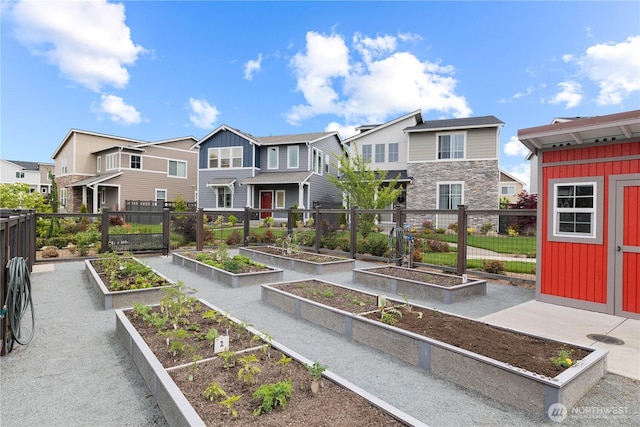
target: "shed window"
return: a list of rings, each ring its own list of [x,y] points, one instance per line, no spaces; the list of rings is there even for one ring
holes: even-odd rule
[[[549,194],[553,198],[549,202],[549,215],[552,222],[550,225],[548,239],[554,241],[592,243],[598,244],[602,242],[602,225],[603,219],[600,210],[603,203],[602,186],[604,185],[602,177],[591,177],[586,179],[574,178],[550,180]]]

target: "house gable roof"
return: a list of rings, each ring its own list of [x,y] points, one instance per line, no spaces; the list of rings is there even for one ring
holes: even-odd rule
[[[103,137],[112,139],[115,141],[125,142],[126,143],[121,145],[128,145],[145,143],[147,141],[144,141],[128,138],[110,135],[87,131],[75,129],[71,129],[66,135],[61,142],[54,152],[51,158],[55,159],[60,151],[74,133],[78,134],[82,134]]]
[[[487,116],[471,117],[466,118],[448,119],[423,121],[423,122],[415,126],[404,129],[404,131],[409,133],[416,132],[425,132],[444,131],[471,128],[481,128],[500,127],[504,125],[504,122],[492,115]]]
[[[290,144],[313,143],[326,138],[335,134],[339,141],[339,136],[338,132],[314,132],[312,133],[282,135],[261,137],[255,137],[257,145],[285,145]]]
[[[525,183],[516,177],[512,175],[501,169],[500,170],[500,182],[516,182],[522,184],[524,187]],[[503,175],[509,179],[508,181],[504,181],[502,178]]]
[[[227,125],[223,124],[202,138],[196,141],[190,148],[191,149],[197,148],[203,143],[219,132],[228,131],[233,133],[247,140],[251,143],[255,144],[257,143],[256,138],[252,135],[234,128]]]
[[[376,125],[366,125],[360,126],[355,129],[363,129],[364,132],[359,133],[343,140],[342,141],[342,145],[350,144],[352,142],[364,136],[369,135],[374,132],[378,131],[393,125],[407,119],[412,117],[416,117],[416,121],[421,124],[422,120],[422,113],[419,109],[412,112],[382,124]]]
[[[25,170],[35,171],[39,171],[39,167],[40,163],[36,162],[22,161],[9,160],[5,160],[5,161],[13,164]]]

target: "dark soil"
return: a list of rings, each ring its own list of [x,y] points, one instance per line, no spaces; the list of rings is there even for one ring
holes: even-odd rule
[[[589,351],[553,341],[502,329],[477,321],[443,313],[436,310],[414,307],[408,304],[395,304],[402,314],[395,316],[397,323],[393,326],[406,330],[479,354],[540,375],[553,378],[565,369],[554,365],[550,359],[557,357],[561,350],[569,351],[571,359],[575,362],[587,356]],[[376,297],[354,290],[347,289],[317,280],[303,281],[272,285],[273,287],[301,297],[355,314],[363,313],[368,318],[381,321],[381,313],[376,304]]]
[[[302,251],[287,253],[281,248],[276,247],[272,246],[260,246],[256,247],[252,247],[246,248],[254,251],[277,255],[289,258],[319,263],[333,262],[345,259],[343,258],[325,255],[318,254],[307,252]]]
[[[462,284],[462,278],[458,276],[438,274],[431,273],[423,269],[417,268],[412,269],[396,267],[385,267],[366,270],[375,273],[423,283],[434,284],[441,286],[450,287],[460,285]]]
[[[190,330],[190,337],[184,340],[187,350],[181,354],[169,351],[167,331],[176,330],[170,325],[159,334],[156,327],[149,325],[131,310],[125,313],[164,367],[168,368],[185,365],[176,369],[168,369],[169,373],[185,396],[208,426],[328,426],[403,426],[400,422],[372,405],[364,398],[325,378],[321,380],[320,391],[315,395],[310,392],[311,377],[303,365],[295,361],[284,364],[280,363],[283,353],[254,336],[242,325],[234,324],[221,313],[217,313],[216,319],[203,319],[202,314],[210,309],[197,302],[190,313],[182,317],[179,323],[184,329]],[[269,412],[254,417],[253,411],[261,406],[262,400],[252,398],[259,385],[272,384],[291,378],[292,395],[284,407],[278,406]],[[201,336],[212,328],[229,335],[229,350],[237,353],[234,367],[224,367],[222,358],[214,356],[212,343]],[[242,396],[232,407],[238,413],[235,418],[221,402],[224,398],[217,398],[212,401],[205,397],[204,392],[214,382],[225,391],[227,397]],[[242,365],[240,358],[253,354],[258,360],[253,364],[261,370],[254,377],[255,381],[247,384],[238,375]],[[157,306],[151,312],[159,313]],[[199,360],[196,366],[193,360]]]
[[[99,260],[89,260],[90,263],[104,284],[110,291],[126,290],[139,289],[143,287],[135,281],[140,279],[136,276],[131,276],[118,279],[120,283],[114,283],[111,279],[110,275],[106,272],[101,261]],[[150,277],[145,277],[143,281],[147,288],[167,286],[172,285],[166,279],[156,274],[151,274]]]
[[[253,264],[247,264],[235,262],[234,264],[236,268],[232,273],[235,274],[243,274],[257,272],[272,271],[273,268],[257,263]],[[196,256],[199,254],[205,254],[213,256],[214,252],[209,252],[203,251],[201,252],[181,252],[180,254],[188,258],[196,260]]]

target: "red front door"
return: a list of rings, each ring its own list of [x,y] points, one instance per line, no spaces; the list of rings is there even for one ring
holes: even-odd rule
[[[640,200],[640,180],[617,181],[616,196],[617,200],[616,207],[618,208],[616,238],[616,252],[615,315],[640,315],[640,226],[639,222]]]
[[[260,209],[272,209],[273,205],[273,191],[260,191]],[[260,212],[260,218],[263,219],[267,217],[274,215],[272,212]]]

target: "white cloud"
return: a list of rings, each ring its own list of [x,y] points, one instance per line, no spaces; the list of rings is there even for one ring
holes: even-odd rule
[[[23,44],[29,48],[32,54],[44,57],[51,63],[58,67],[63,76],[94,91],[99,91],[104,84],[119,88],[126,86],[129,80],[129,74],[126,67],[135,63],[139,55],[145,51],[143,47],[134,44],[131,39],[130,30],[125,23],[125,9],[123,4],[108,3],[104,0],[96,1],[22,1],[14,5],[11,14],[15,24],[14,36]]]
[[[504,145],[503,152],[508,156],[519,156],[523,157],[527,156],[530,152],[518,139],[516,136],[512,136],[508,142]]]
[[[589,47],[583,57],[578,60],[578,64],[585,75],[591,80],[597,83],[600,89],[597,101],[599,105],[614,105],[619,104],[632,93],[640,91],[640,44],[640,36],[634,36],[621,43],[613,44],[600,44]]]
[[[257,59],[255,60],[250,60],[245,63],[244,76],[245,80],[252,80],[253,74],[261,69],[262,55],[263,54],[259,54]]]
[[[342,125],[336,122],[330,122],[325,128],[324,132],[332,132],[337,131],[342,139],[349,138],[357,133],[356,126],[350,125]]]
[[[565,110],[576,106],[580,104],[583,98],[582,87],[579,83],[571,81],[561,82],[556,85],[562,90],[549,100],[549,103],[554,104],[558,104],[565,103]]]
[[[307,103],[293,106],[286,116],[288,123],[296,124],[308,118],[322,114],[335,114],[343,117],[347,123],[383,122],[392,114],[399,114],[418,109],[443,113],[456,117],[468,117],[472,112],[468,105],[466,98],[455,93],[457,82],[452,76],[455,68],[435,62],[422,61],[411,53],[398,51],[396,38],[388,35],[370,38],[357,34],[353,37],[354,46],[351,52],[342,36],[334,34],[328,36],[308,31],[306,51],[297,53],[290,64],[297,79],[297,90],[303,94]]]
[[[215,106],[211,106],[206,100],[190,98],[189,101],[192,113],[189,117],[192,123],[196,126],[203,129],[210,129],[216,121],[219,114],[219,112]]]
[[[133,105],[126,104],[122,98],[114,95],[103,94],[101,97],[101,102],[98,104],[93,104],[91,108],[92,111],[99,114],[106,114],[114,122],[126,125],[137,124],[141,122],[141,118],[140,114]]]

